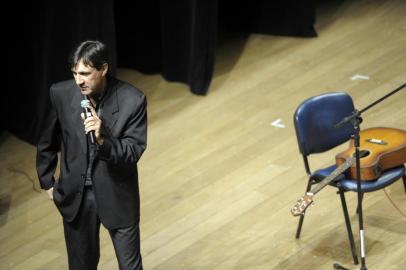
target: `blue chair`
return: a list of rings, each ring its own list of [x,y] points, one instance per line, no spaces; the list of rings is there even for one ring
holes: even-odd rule
[[[348,116],[354,111],[354,107],[352,99],[347,93],[341,92],[332,92],[309,98],[300,104],[296,110],[294,116],[294,124],[300,152],[303,155],[304,165],[308,178],[306,192],[310,191],[313,185],[316,184],[329,175],[336,169],[336,165],[331,166],[311,172],[308,159],[309,155],[327,151],[349,140],[353,133],[353,127],[351,123],[347,123],[340,128],[336,129],[334,125],[341,121],[344,117]],[[358,259],[356,253],[353,235],[344,192],[351,191],[357,192],[357,180],[346,179],[344,175],[340,175],[336,180],[329,184],[337,188],[341,201],[350,247],[354,262],[354,264],[358,264]],[[376,180],[362,182],[361,187],[362,194],[382,189],[398,180],[402,178],[406,191],[406,183],[405,168],[403,165],[386,171]],[[296,238],[299,239],[305,215],[303,213],[300,218],[296,233]]]

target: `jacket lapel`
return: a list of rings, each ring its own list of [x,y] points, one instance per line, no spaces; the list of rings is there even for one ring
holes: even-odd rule
[[[72,89],[73,93],[74,93],[73,96],[71,104],[72,114],[71,116],[74,128],[77,135],[79,139],[83,153],[87,155],[87,149],[86,134],[84,128],[84,127],[81,116],[82,109],[81,106],[82,96],[79,89]]]
[[[100,116],[103,122],[103,125],[107,130],[111,135],[114,126],[117,120],[117,114],[116,114],[119,110],[117,92],[118,81],[111,77],[109,77],[108,84],[109,82],[107,93],[102,105],[101,112]]]

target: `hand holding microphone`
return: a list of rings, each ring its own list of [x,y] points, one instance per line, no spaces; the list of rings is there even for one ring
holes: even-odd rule
[[[100,143],[101,138],[100,137],[101,120],[100,119],[97,115],[94,109],[91,105],[90,101],[87,96],[84,97],[86,98],[81,101],[81,105],[83,112],[81,115],[82,119],[84,120],[84,124],[86,133],[90,138],[90,142],[95,145],[96,141]]]

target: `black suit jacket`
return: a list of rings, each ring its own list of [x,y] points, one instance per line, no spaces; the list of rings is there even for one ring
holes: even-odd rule
[[[139,222],[139,195],[137,162],[146,148],[147,130],[146,98],[142,92],[129,84],[109,76],[107,92],[100,107],[100,117],[102,121],[102,127],[101,132],[104,137],[104,142],[98,149],[95,162],[93,166],[93,185],[100,218],[106,228],[111,229],[129,226]],[[84,187],[84,177],[87,166],[87,145],[83,122],[80,115],[82,111],[80,104],[83,97],[73,79],[55,84],[50,88],[50,96],[52,107],[45,124],[37,149],[37,170],[41,188],[46,189],[54,187],[54,202],[64,218],[68,222],[73,221],[80,208]],[[57,153],[60,149],[60,176],[56,182],[54,176],[58,161]]]

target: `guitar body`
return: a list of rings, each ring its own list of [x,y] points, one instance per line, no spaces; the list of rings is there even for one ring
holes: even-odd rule
[[[376,127],[363,130],[360,133],[360,164],[361,180],[369,181],[377,179],[381,175],[383,171],[406,163],[406,131],[400,129],[381,127]],[[348,149],[336,155],[336,163],[338,166],[345,162],[350,157],[355,154],[355,148],[354,141],[352,138]],[[351,179],[356,179],[356,163],[354,163],[347,172],[347,176]]]

